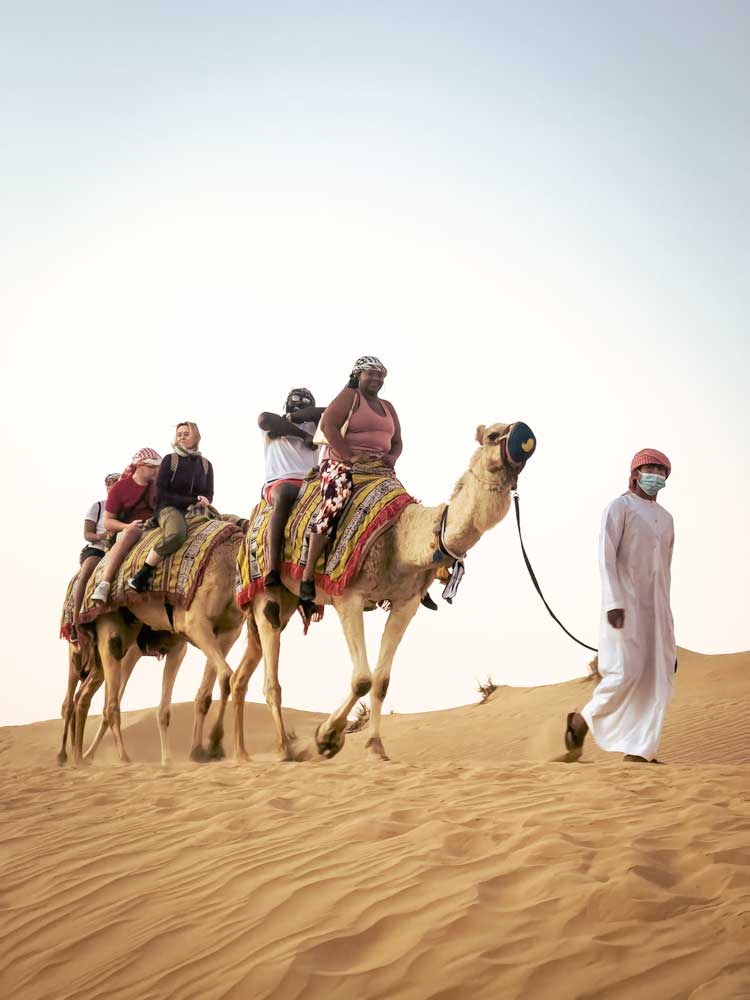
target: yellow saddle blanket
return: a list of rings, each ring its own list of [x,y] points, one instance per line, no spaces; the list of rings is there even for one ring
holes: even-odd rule
[[[333,542],[319,561],[315,576],[316,587],[332,596],[339,595],[356,575],[368,550],[377,537],[389,527],[407,505],[416,501],[406,491],[389,466],[354,467],[352,494],[341,515]],[[263,500],[252,511],[247,532],[237,560],[239,584],[236,600],[240,608],[246,607],[255,595],[264,588],[264,578],[268,564],[269,527],[272,511],[272,506]],[[285,529],[284,548],[281,570],[294,579],[301,579],[307,562],[309,524],[321,505],[320,482],[316,475],[310,475],[303,483]]]
[[[236,535],[241,535],[241,529],[235,524],[198,515],[187,517],[188,535],[183,545],[156,568],[149,587],[144,593],[138,593],[126,587],[126,580],[142,566],[150,549],[159,537],[161,530],[157,528],[147,532],[126,557],[112,584],[109,601],[106,605],[91,602],[91,594],[103,575],[106,558],[99,563],[87,585],[79,619],[80,624],[91,622],[102,613],[127,606],[137,614],[138,603],[157,594],[165,603],[187,609],[191,604],[213,550]],[[63,617],[72,600],[71,593],[74,581],[70,582]]]

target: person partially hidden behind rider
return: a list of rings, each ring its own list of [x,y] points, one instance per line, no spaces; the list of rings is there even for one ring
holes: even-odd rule
[[[304,602],[315,601],[314,573],[317,560],[335,531],[343,509],[352,492],[352,467],[361,459],[377,459],[393,469],[402,449],[401,430],[397,414],[391,403],[378,397],[388,370],[375,356],[363,356],[356,361],[346,386],[329,405],[321,419],[321,428],[328,442],[326,456],[320,463],[322,505],[310,524],[309,547],[299,598]],[[346,423],[345,435],[341,433]]]
[[[92,593],[92,600],[106,604],[109,598],[111,584],[128,553],[143,535],[145,523],[153,517],[155,506],[155,494],[154,481],[162,458],[153,448],[141,448],[133,457],[131,463],[118,480],[110,489],[105,503],[104,528],[107,532],[117,532],[117,539],[107,555],[102,578]]]
[[[106,499],[93,502],[85,515],[83,534],[86,544],[80,553],[79,562],[80,567],[76,584],[73,607],[73,621],[70,632],[71,642],[78,642],[77,627],[78,617],[88,581],[100,560],[105,556],[107,533],[104,527],[105,505]],[[120,473],[110,473],[105,478],[105,486],[107,493],[120,477]]]
[[[263,434],[265,457],[265,479],[262,496],[273,508],[269,529],[269,563],[264,582],[266,590],[281,587],[282,583],[279,569],[281,564],[285,526],[304,478],[316,465],[318,448],[313,442],[313,433],[325,409],[316,406],[313,394],[307,388],[297,388],[290,391],[285,402],[283,415],[265,411],[258,416],[258,424]]]
[[[187,525],[185,515],[189,507],[208,508],[213,500],[214,478],[212,464],[200,453],[199,446],[201,436],[197,425],[193,422],[181,422],[176,427],[173,452],[162,460],[156,478],[156,499],[155,516],[163,534],[147,555],[145,564],[127,581],[127,587],[140,593],[148,588],[155,569],[165,558],[178,550],[187,537]]]

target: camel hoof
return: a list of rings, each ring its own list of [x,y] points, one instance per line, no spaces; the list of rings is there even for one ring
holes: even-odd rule
[[[250,756],[246,750],[239,750],[235,752],[234,759],[236,763],[246,763],[250,761]]]
[[[66,765],[68,759],[66,751],[62,751],[57,754],[57,761],[60,766]]]
[[[384,746],[380,737],[373,737],[368,740],[365,747],[373,757],[385,761],[391,760],[385,751]]]
[[[222,742],[211,742],[206,759],[212,761],[222,760],[226,757]]]
[[[208,761],[208,752],[203,746],[196,746],[191,749],[189,756],[190,760],[197,763],[204,763]]]
[[[343,746],[345,741],[345,736],[343,732],[330,731],[326,737],[321,734],[324,723],[316,730],[315,737],[315,742],[319,754],[327,759],[331,759],[339,753]]]

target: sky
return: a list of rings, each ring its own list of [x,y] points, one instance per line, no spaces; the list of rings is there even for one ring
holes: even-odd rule
[[[748,125],[750,7],[743,3],[646,2],[400,3],[53,3],[32,1],[0,13],[4,52],[0,68],[0,327],[3,380],[0,417],[4,463],[1,599],[3,633],[1,725],[56,717],[63,699],[68,659],[57,629],[67,581],[76,570],[86,509],[102,495],[102,480],[145,444],[167,453],[178,420],[196,420],[215,471],[217,507],[245,515],[255,503],[264,477],[258,413],[281,408],[289,387],[305,384],[323,405],[341,389],[357,356],[375,353],[390,370],[383,392],[399,412],[405,445],[397,470],[409,492],[429,505],[444,501],[470,460],[477,424],[523,420],[534,429],[539,445],[519,484],[526,545],[548,601],[572,632],[596,646],[600,597],[596,550],[601,510],[626,488],[631,455],[646,446],[668,453],[674,470],[660,499],[676,518],[672,598],[678,644],[705,653],[748,649],[747,401],[750,131]],[[427,711],[476,701],[478,679],[516,685],[552,683],[586,673],[589,655],[558,630],[531,589],[510,515],[472,550],[458,598],[435,613],[420,609],[397,654],[385,711]],[[304,638],[296,618],[283,635],[281,677],[285,705],[332,710],[348,691],[351,666],[336,615],[332,611]],[[134,670],[123,708],[157,705],[162,668],[148,658]],[[202,657],[191,649],[176,680],[175,701],[192,700],[202,675]],[[372,664],[385,617],[375,611],[365,619]],[[260,670],[248,695],[262,701]],[[229,657],[239,662],[244,637]]]

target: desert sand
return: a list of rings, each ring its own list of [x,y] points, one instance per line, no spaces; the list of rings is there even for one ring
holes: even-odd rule
[[[170,737],[177,764],[161,769],[154,711],[125,713],[122,730],[134,764],[117,764],[109,735],[91,767],[58,767],[59,721],[0,729],[2,820],[0,847],[0,995],[25,1000],[108,1000],[305,998],[608,998],[727,1000],[750,995],[750,653],[707,657],[682,650],[676,690],[659,755],[666,767],[626,764],[588,744],[581,763],[559,764],[565,713],[587,701],[590,681],[526,689],[500,687],[485,704],[420,715],[390,715],[382,733],[391,763],[369,760],[362,732],[351,735],[338,759],[281,764],[274,759],[271,719],[265,705],[250,705],[245,715],[250,764],[186,762],[193,705],[175,705]],[[308,741],[321,716],[287,709],[286,718],[301,740]]]

